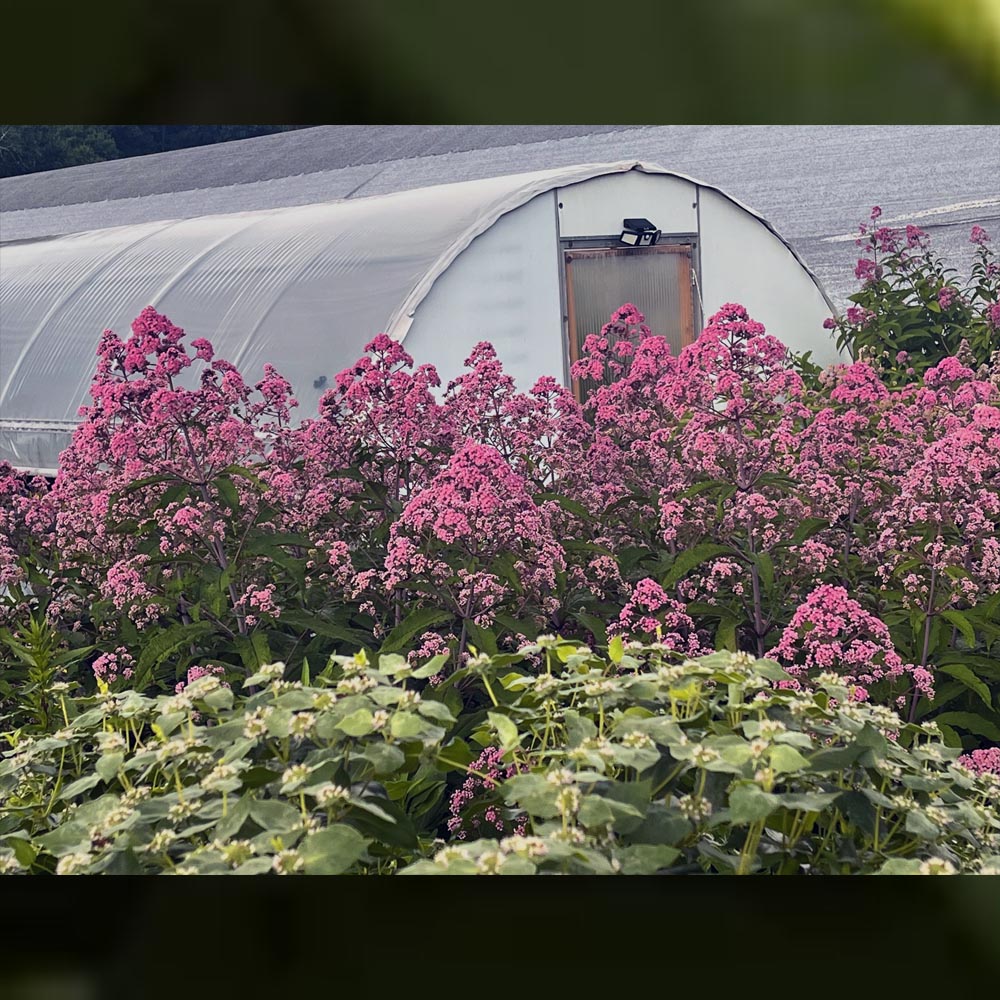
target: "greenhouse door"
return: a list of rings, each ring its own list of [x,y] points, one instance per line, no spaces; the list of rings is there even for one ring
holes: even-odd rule
[[[569,356],[571,364],[580,358],[587,335],[599,333],[614,311],[627,302],[633,303],[645,316],[647,324],[653,333],[665,336],[675,354],[694,339],[695,318],[693,289],[692,245],[658,245],[646,248],[602,248],[571,250],[565,252]],[[579,380],[573,379],[573,389],[577,398],[584,399],[599,383],[589,379]]]

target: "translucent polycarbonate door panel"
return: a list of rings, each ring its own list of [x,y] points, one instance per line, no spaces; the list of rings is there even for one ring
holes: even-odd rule
[[[693,340],[694,330],[691,247],[687,245],[666,245],[643,249],[615,248],[570,251],[566,253],[566,278],[571,362],[580,358],[587,335],[600,333],[614,311],[626,303],[633,303],[643,314],[652,332],[666,337],[675,353]],[[582,399],[600,383],[587,379],[574,382],[574,389]]]

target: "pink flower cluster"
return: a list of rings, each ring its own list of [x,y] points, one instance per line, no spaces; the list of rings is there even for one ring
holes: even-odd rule
[[[1000,747],[996,746],[974,750],[958,758],[958,763],[963,765],[978,774],[990,774],[1000,776]]]
[[[632,639],[658,642],[672,649],[694,657],[710,651],[701,642],[692,619],[686,612],[684,605],[668,596],[661,586],[654,580],[647,578],[638,582],[632,590],[631,596],[620,614],[617,622],[611,626],[610,631]]]
[[[446,829],[459,840],[465,840],[471,835],[479,837],[507,835],[507,824],[501,815],[499,806],[492,800],[490,793],[494,792],[499,784],[518,773],[518,767],[512,764],[506,766],[502,762],[502,752],[499,748],[487,747],[470,766],[470,773],[461,786],[452,793],[449,802],[449,817]],[[526,818],[518,818],[511,823],[510,833],[523,836],[526,831]]]
[[[23,585],[29,569],[47,576],[45,611],[54,623],[85,630],[96,647],[93,670],[122,683],[123,620],[138,639],[192,626],[174,669],[205,661],[239,662],[254,629],[297,654],[379,644],[397,628],[419,658],[450,651],[449,670],[462,663],[469,643],[507,648],[519,637],[553,632],[587,639],[598,619],[626,638],[657,640],[687,656],[707,650],[721,624],[742,649],[778,656],[803,686],[818,672],[837,671],[863,696],[914,699],[932,692],[934,665],[955,648],[959,618],[1000,593],[1000,369],[977,365],[963,350],[928,364],[918,350],[893,350],[884,363],[919,368],[899,384],[885,383],[883,362],[867,356],[806,379],[784,346],[739,304],[727,303],[711,317],[698,340],[675,354],[630,303],[588,340],[572,372],[583,400],[551,377],[521,391],[488,344],[477,344],[462,375],[443,388],[433,366],[416,365],[398,342],[380,335],[323,397],[318,414],[293,427],[291,388],[272,367],[253,388],[202,339],[186,346],[182,331],[153,310],[144,310],[126,341],[105,333],[89,407],[51,490],[0,467],[0,576],[5,624],[39,605]],[[923,255],[922,232],[868,229],[859,278],[878,284],[885,255]],[[961,320],[970,303],[942,278],[928,284],[927,303]],[[986,316],[992,307],[985,233],[975,234]],[[855,319],[877,328],[882,316],[867,302]]]
[[[923,696],[934,698],[932,675],[926,669],[904,663],[894,648],[889,630],[881,620],[868,612],[841,587],[824,584],[813,590],[796,610],[788,626],[783,630],[780,642],[767,654],[784,662],[788,673],[795,677],[800,686],[818,673],[833,671],[842,675],[845,683],[856,686],[855,700],[868,700],[870,687],[881,681],[895,682],[907,676]]]
[[[201,677],[210,676],[222,677],[225,673],[225,669],[221,666],[217,665],[211,665],[207,666],[195,665],[187,670],[185,679],[177,682],[174,689],[176,693],[180,693],[190,684]],[[228,682],[222,681],[223,687],[229,687]]]
[[[385,566],[385,584],[392,589],[405,588],[420,578],[433,580],[458,616],[488,624],[494,610],[507,594],[507,587],[498,575],[498,560],[509,556],[509,570],[516,574],[523,591],[545,607],[548,595],[555,589],[557,572],[564,568],[563,553],[554,538],[547,509],[534,502],[523,478],[517,475],[494,447],[468,442],[453,455],[447,466],[409,500],[391,530]]]

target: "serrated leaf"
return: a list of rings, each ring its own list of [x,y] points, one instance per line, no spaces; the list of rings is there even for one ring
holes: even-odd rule
[[[435,626],[452,620],[452,614],[432,608],[421,608],[412,612],[398,625],[393,628],[383,643],[380,652],[384,653],[395,652],[403,648],[417,635]]]
[[[436,655],[425,664],[413,671],[411,676],[416,679],[422,679],[431,677],[439,673],[447,662],[450,656],[450,652],[444,652]]]
[[[235,514],[239,512],[240,504],[239,496],[235,486],[230,478],[224,476],[220,476],[214,480],[214,484],[224,504]]]
[[[941,617],[957,628],[970,647],[975,647],[976,643],[976,639],[975,630],[972,625],[967,616],[960,611],[956,610],[946,610],[941,612]]]
[[[737,648],[736,631],[737,623],[735,619],[727,618],[721,618],[715,636],[715,648],[735,652]]]
[[[499,651],[496,634],[492,631],[478,625],[470,619],[466,624],[468,634],[472,642],[478,650],[491,656],[497,655]]]
[[[517,746],[521,739],[516,725],[507,717],[497,712],[488,712],[488,721],[496,729],[501,741],[501,749],[505,752]]]
[[[670,866],[680,855],[680,849],[671,846],[655,844],[637,844],[622,849],[619,853],[619,860],[622,866],[622,875],[648,875]]]
[[[353,865],[365,852],[368,841],[353,827],[339,822],[305,838],[299,850],[307,875],[340,875]]]
[[[796,545],[800,545],[821,530],[828,527],[828,523],[825,519],[814,517],[810,517],[804,519],[799,523],[793,536],[793,540]]]
[[[361,737],[374,731],[374,717],[372,712],[365,708],[361,708],[341,719],[335,727],[347,735],[353,737]]]
[[[780,805],[780,801],[776,795],[765,792],[756,785],[738,784],[730,794],[728,807],[730,821],[739,826],[764,820]]]
[[[769,554],[762,552],[754,555],[754,561],[763,590],[765,595],[770,594],[774,587],[774,569],[773,562]]]
[[[975,692],[988,708],[992,708],[990,688],[968,667],[959,663],[944,664],[937,667],[938,673],[945,673],[959,681],[968,688]]]
[[[713,543],[702,543],[679,554],[662,580],[662,585],[666,588],[675,584],[690,571],[708,560],[727,554],[731,555],[733,551],[730,547]]]
[[[170,655],[182,647],[196,642],[215,631],[215,626],[209,622],[202,621],[187,624],[181,623],[175,624],[145,640],[137,665],[137,686],[141,686],[142,681],[149,672]]]
[[[293,807],[287,803],[272,799],[257,799],[250,802],[248,811],[250,818],[267,832],[277,832],[290,830],[296,826],[300,818],[299,812]]]
[[[105,755],[98,759],[95,766],[95,770],[100,777],[105,783],[109,783],[114,779],[122,765],[124,758],[122,751]]]
[[[987,738],[1000,744],[1000,728],[994,723],[977,714],[969,712],[948,712],[935,717],[935,721],[952,727],[956,727]]]
[[[769,757],[771,766],[776,773],[789,773],[801,770],[809,766],[807,759],[793,747],[785,744],[776,744],[771,747]]]

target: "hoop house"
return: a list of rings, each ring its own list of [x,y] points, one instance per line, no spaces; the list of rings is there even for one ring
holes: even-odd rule
[[[819,364],[838,360],[835,345],[821,324],[834,310],[818,282],[788,243],[762,217],[717,188],[651,164],[628,161],[510,175],[317,204],[181,218],[171,214],[171,194],[137,199],[146,222],[13,240],[0,245],[0,458],[19,467],[52,473],[87,395],[100,335],[108,327],[122,334],[142,308],[151,304],[194,337],[208,337],[222,356],[254,380],[268,361],[290,380],[300,401],[299,416],[309,416],[336,374],[357,359],[367,341],[380,331],[402,341],[418,362],[434,362],[445,382],[456,375],[477,341],[489,340],[520,385],[528,388],[540,375],[554,375],[569,384],[569,367],[587,333],[597,332],[612,310],[629,300],[679,349],[694,337],[703,320],[725,302],[740,302],[794,351],[810,351]],[[625,221],[650,225],[631,245]]]

